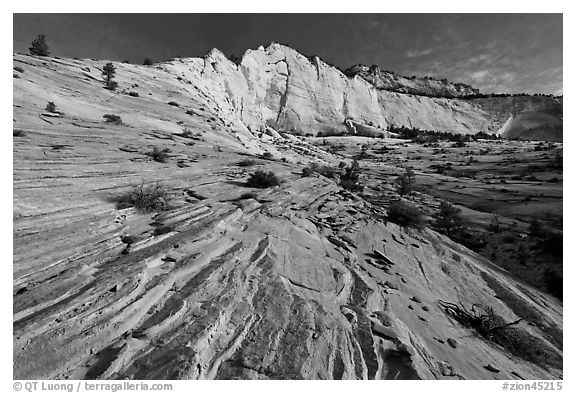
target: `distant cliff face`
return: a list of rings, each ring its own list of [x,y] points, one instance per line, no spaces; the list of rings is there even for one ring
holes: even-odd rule
[[[433,97],[454,98],[471,97],[480,94],[479,90],[467,84],[450,82],[445,79],[436,79],[428,77],[407,77],[401,76],[389,71],[381,71],[379,67],[375,66],[370,67],[359,64],[349,68],[344,72],[350,76],[359,76],[368,81],[378,89],[402,93]]]
[[[475,98],[468,101],[477,105],[489,114],[490,122],[488,127],[492,132],[500,130],[508,119],[523,114],[537,114],[537,116],[531,116],[533,119],[538,118],[541,120],[533,122],[531,128],[536,128],[549,129],[562,125],[563,113],[563,103],[561,98],[557,98],[545,96],[513,96],[509,97],[497,97]]]
[[[179,59],[160,65],[165,69],[190,80],[206,95],[219,105],[222,111],[237,117],[240,122],[253,130],[268,126],[277,130],[297,134],[338,134],[351,132],[345,121],[369,129],[371,133],[384,133],[389,127],[413,127],[421,129],[457,133],[472,134],[482,131],[489,131],[490,115],[473,103],[462,100],[419,96],[378,89],[373,84],[358,76],[349,78],[336,68],[315,57],[311,60],[293,49],[277,44],[272,44],[266,48],[261,47],[256,50],[247,50],[239,66],[227,59],[223,53],[213,50],[203,58]]]

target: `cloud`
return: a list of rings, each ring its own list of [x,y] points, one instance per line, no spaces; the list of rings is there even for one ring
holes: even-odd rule
[[[426,48],[428,49],[418,50],[409,50],[406,52],[406,56],[409,58],[414,58],[424,56],[429,54],[433,52],[433,49],[431,48]]]

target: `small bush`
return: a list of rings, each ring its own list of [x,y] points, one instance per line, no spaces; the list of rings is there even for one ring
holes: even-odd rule
[[[103,117],[105,118],[107,123],[111,123],[117,125],[121,124],[122,122],[121,117],[117,115],[111,114],[105,114]]]
[[[501,316],[497,314],[492,307],[479,304],[474,304],[469,312],[460,306],[452,303],[444,302],[440,300],[439,303],[445,313],[453,318],[457,321],[464,327],[473,329],[485,339],[498,345],[517,357],[538,365],[543,366],[562,367],[562,357],[552,349],[549,344],[539,338],[533,336],[528,332],[517,325],[523,320],[521,319],[507,323]]]
[[[420,229],[424,227],[424,220],[423,213],[419,209],[412,205],[402,201],[394,201],[390,206],[388,213],[388,220],[399,225],[403,227],[414,227],[412,228]]]
[[[24,73],[24,69],[22,67],[16,66],[12,68],[14,69],[14,70],[20,73]]]
[[[340,178],[339,184],[345,189],[354,192],[362,192],[364,187],[359,180],[360,172],[360,168],[359,164],[357,160],[353,160],[352,164],[348,167],[345,168],[345,172]]]
[[[268,160],[273,160],[274,158],[275,157],[271,154],[273,153],[268,152],[264,152],[261,156],[261,158]]]
[[[118,83],[115,81],[110,81],[107,85],[106,87],[108,90],[115,91],[118,86]]]
[[[157,162],[164,163],[168,161],[171,150],[167,148],[161,149],[157,148],[159,147],[154,147],[154,149],[150,152],[148,154],[153,160]]]
[[[19,129],[13,129],[13,136],[16,137],[21,137],[25,136],[25,132],[23,130]]]
[[[139,97],[139,93],[138,92],[130,91],[128,94],[129,96],[134,97]]]
[[[168,102],[168,105],[179,107],[180,106],[177,102],[173,101],[169,101],[171,102]]]
[[[50,53],[48,49],[49,49],[48,45],[46,43],[46,38],[44,34],[40,34],[37,38],[32,41],[31,46],[29,49],[30,53],[30,54],[40,56],[49,56]]]
[[[273,171],[266,172],[261,170],[258,170],[251,175],[247,182],[247,187],[262,188],[267,188],[280,185],[281,183],[280,179],[276,175]]]
[[[121,208],[134,207],[138,210],[144,213],[167,210],[170,208],[171,193],[167,188],[159,183],[151,184],[145,184],[144,182],[138,186],[135,186],[130,192],[120,197],[118,201],[118,207]]]
[[[249,159],[245,159],[237,163],[238,166],[243,167],[247,167],[256,165],[258,163],[254,160]]]
[[[187,109],[186,114],[194,116],[195,115],[197,114],[192,110],[188,110]]]
[[[434,215],[435,220],[434,225],[436,230],[448,236],[452,236],[458,232],[462,229],[462,219],[460,215],[461,209],[457,208],[451,204],[443,200],[440,205],[439,211]]]
[[[48,102],[48,103],[45,108],[46,111],[51,113],[55,113],[57,112],[56,108],[56,104],[53,102]]]
[[[143,62],[143,65],[148,66],[155,64],[153,62],[150,58],[146,57]]]

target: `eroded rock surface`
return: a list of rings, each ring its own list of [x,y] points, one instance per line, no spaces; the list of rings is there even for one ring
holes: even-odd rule
[[[399,105],[395,93],[375,93],[362,82],[329,77],[325,65],[297,62],[297,53],[275,45],[245,56],[240,69],[214,52],[205,59],[189,59],[152,67],[118,64],[119,92],[105,91],[97,73],[105,61],[48,59],[17,55],[14,60],[26,70],[14,83],[14,128],[23,130],[25,135],[14,138],[14,314],[13,318],[14,378],[132,379],[435,379],[513,379],[516,374],[531,379],[561,378],[562,369],[541,366],[515,357],[458,324],[439,308],[438,299],[471,306],[474,302],[490,305],[508,320],[518,319],[517,310],[495,296],[494,285],[500,285],[542,317],[542,324],[524,328],[561,356],[562,346],[551,338],[551,331],[562,333],[562,305],[552,298],[520,284],[476,254],[430,230],[407,231],[385,221],[385,212],[321,176],[301,178],[299,160],[338,160],[294,137],[253,133],[248,126],[267,123],[284,128],[336,124],[352,113],[387,124],[390,118],[410,117],[409,110],[389,109]],[[145,214],[117,206],[118,197],[143,181],[163,183],[176,194],[172,210]],[[256,168],[275,171],[284,183],[264,191],[246,188],[245,179]],[[326,95],[311,109],[305,95],[307,79],[294,77],[317,71],[314,85],[325,87]],[[462,122],[445,101],[414,97],[401,99],[445,109],[447,122]],[[253,166],[243,167],[236,165],[248,155],[267,151],[286,161],[256,158]],[[40,116],[47,101],[54,101],[66,116],[46,119]],[[167,162],[155,162],[147,153],[154,147],[171,149]],[[103,121],[103,114],[121,115],[122,124],[114,125]],[[474,120],[472,108],[464,107],[457,113]],[[385,98],[390,100],[387,114],[379,104]],[[456,349],[445,343],[450,337],[458,340]],[[277,94],[287,87],[294,95]],[[128,96],[128,91],[139,91],[139,97]],[[499,369],[497,374],[486,368],[486,364]]]

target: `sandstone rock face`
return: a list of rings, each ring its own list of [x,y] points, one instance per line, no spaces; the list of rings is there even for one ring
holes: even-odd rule
[[[557,357],[562,357],[562,303],[518,282],[475,253],[430,230],[414,232],[383,221],[385,211],[344,190],[325,176],[301,178],[299,161],[320,160],[337,165],[339,160],[295,137],[257,132],[266,124],[285,129],[298,126],[335,124],[350,116],[385,125],[395,118],[416,120],[400,102],[429,106],[432,113],[457,113],[447,101],[376,91],[361,79],[347,80],[333,75],[324,65],[300,62],[298,53],[279,46],[247,53],[239,68],[214,51],[204,59],[184,59],[153,67],[117,64],[118,92],[104,90],[98,71],[107,61],[41,58],[15,54],[14,63],[26,70],[14,83],[14,130],[23,132],[14,137],[13,212],[13,375],[15,379],[427,379],[513,379],[515,374],[531,379],[561,379],[561,366],[544,367],[511,355],[458,323],[439,308],[439,300],[465,304],[486,303],[509,322],[528,312],[538,316],[536,324],[521,326]],[[119,197],[143,182],[164,184],[173,195],[172,210],[146,214],[118,205]],[[245,181],[255,168],[275,171],[284,182],[278,187],[262,190],[246,188]],[[53,101],[66,115],[50,119],[41,115],[47,101]],[[153,161],[148,154],[154,148],[170,148],[166,163]],[[122,124],[105,123],[104,114],[120,115]],[[495,282],[514,302],[495,296]],[[265,152],[286,161],[261,159],[254,154]],[[250,168],[238,165],[248,154],[254,162]],[[293,75],[311,73],[316,78],[296,80]],[[471,107],[464,107],[457,119],[473,114]],[[459,340],[456,349],[446,343],[449,337]],[[489,363],[501,371],[497,374],[483,367]],[[306,107],[316,93],[314,109]],[[395,104],[397,113],[387,112]]]
[[[278,44],[272,44],[267,47],[247,51],[238,67],[219,51],[213,50],[204,59],[182,59],[162,64],[161,68],[190,80],[203,93],[217,102],[225,113],[234,115],[240,122],[253,129],[259,129],[266,125],[281,131],[299,134],[340,134],[346,132],[345,119],[350,119],[359,124],[373,127],[383,132],[391,126],[416,127],[422,129],[458,133],[474,133],[488,130],[489,115],[477,106],[465,101],[416,96],[377,89],[374,85],[359,76],[349,78],[336,68],[325,63],[316,56],[311,60],[292,49]]]
[[[428,77],[407,77],[401,76],[389,71],[381,71],[379,67],[375,66],[370,67],[363,65],[356,65],[344,70],[346,74],[352,76],[357,75],[368,81],[378,89],[386,90],[395,92],[433,97],[456,98],[476,96],[480,91],[471,86],[463,83],[453,83],[446,80],[440,80]]]
[[[486,112],[490,114],[490,123],[488,127],[490,131],[495,131],[503,137],[515,138],[521,136],[515,131],[519,129],[539,131],[541,135],[534,135],[534,140],[543,140],[562,141],[563,111],[563,99],[561,98],[542,96],[515,96],[513,97],[501,97],[479,98],[469,99],[470,102],[480,107]],[[513,123],[523,123],[510,127],[512,122],[507,121],[516,117],[520,118]],[[521,120],[524,116],[528,119]]]

